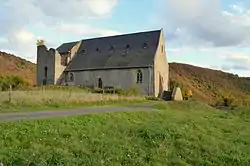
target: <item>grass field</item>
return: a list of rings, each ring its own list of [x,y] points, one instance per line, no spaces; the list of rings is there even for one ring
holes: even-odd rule
[[[99,114],[42,120],[5,123],[0,124],[0,159],[6,165],[26,166],[30,164],[42,166],[49,165],[68,166],[81,165],[92,166],[104,165],[111,166],[126,165],[130,166],[137,165],[147,166],[148,165],[160,166],[165,165],[227,165],[237,165],[244,166],[250,164],[250,113],[245,110],[235,112],[225,113],[214,109],[201,103],[200,102],[181,102],[159,103],[156,107],[161,110],[152,112],[126,112]]]
[[[91,93],[79,88],[73,87],[74,88],[54,89],[50,88],[44,89],[40,89],[42,88],[37,89],[22,91],[12,91],[10,95],[8,91],[0,91],[0,112],[6,112],[29,111],[42,110],[59,109],[63,109],[80,107],[89,106],[95,106],[111,104],[123,104],[142,101],[145,99],[141,96],[123,96],[112,94],[103,94]],[[11,98],[11,102],[9,102],[9,98]]]

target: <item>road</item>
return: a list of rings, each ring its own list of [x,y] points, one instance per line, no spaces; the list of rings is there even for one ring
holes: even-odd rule
[[[154,108],[146,107],[94,107],[90,108],[86,108],[70,110],[66,110],[46,111],[40,111],[30,112],[10,113],[4,113],[0,114],[0,122],[4,122],[15,121],[31,119],[38,119],[55,117],[68,116],[79,115],[97,113],[113,112],[130,111],[142,111],[140,110],[148,111],[152,111],[153,109]]]

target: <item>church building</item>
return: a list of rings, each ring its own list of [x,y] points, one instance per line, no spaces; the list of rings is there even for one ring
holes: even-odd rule
[[[94,38],[64,43],[55,49],[51,48],[49,49],[43,44],[37,46],[37,84],[72,85],[78,85],[103,88],[108,87],[116,87],[126,89],[133,87],[137,88],[141,93],[156,96],[160,96],[165,91],[169,90],[169,67],[166,55],[163,29],[158,30],[133,33],[114,36]]]

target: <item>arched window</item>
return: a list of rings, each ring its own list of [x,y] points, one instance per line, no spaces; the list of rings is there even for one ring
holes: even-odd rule
[[[101,78],[99,76],[98,81],[98,88],[103,88],[103,83]]]
[[[138,70],[137,73],[137,83],[142,83],[143,75],[141,70]]]
[[[73,82],[74,80],[74,74],[72,73],[70,73],[70,81]]]

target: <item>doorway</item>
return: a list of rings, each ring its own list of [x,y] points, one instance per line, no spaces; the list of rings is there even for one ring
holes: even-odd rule
[[[98,88],[102,88],[103,87],[103,83],[101,78],[99,76],[98,81]]]

